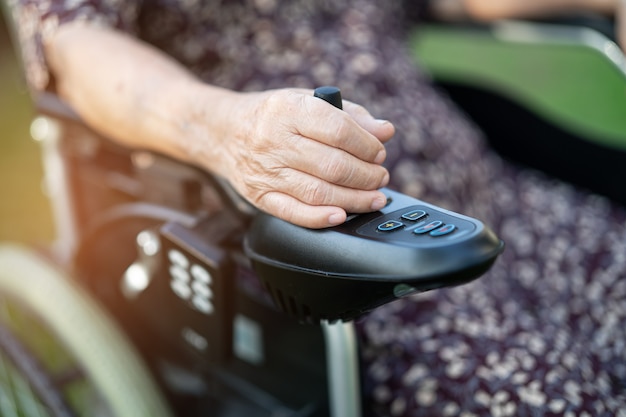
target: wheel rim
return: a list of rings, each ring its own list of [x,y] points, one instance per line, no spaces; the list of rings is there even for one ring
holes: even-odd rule
[[[0,322],[7,326],[20,342],[33,352],[32,356],[42,362],[45,371],[55,383],[62,382],[62,396],[70,411],[75,408],[75,415],[91,417],[113,416],[120,417],[172,417],[169,408],[141,358],[107,313],[100,308],[94,300],[69,278],[42,258],[24,248],[8,245],[0,245]],[[46,403],[43,395],[34,395],[34,402]],[[10,359],[8,350],[0,348],[0,355]],[[17,413],[17,417],[32,417]]]
[[[104,402],[98,398],[98,392],[74,358],[32,312],[5,297],[0,297],[0,384],[3,388],[0,392],[0,414],[4,416],[29,417],[64,417],[87,416],[109,417],[113,415]]]

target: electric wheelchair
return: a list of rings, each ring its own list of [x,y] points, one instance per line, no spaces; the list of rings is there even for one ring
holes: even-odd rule
[[[408,294],[466,282],[483,274],[502,250],[502,243],[485,228],[481,236],[481,259],[445,281],[437,270],[412,279],[395,272],[388,283],[381,278],[391,267],[352,262],[343,250],[360,261],[358,244],[327,231],[308,231],[279,221],[254,210],[219,179],[154,153],[122,148],[92,132],[53,95],[36,97],[38,113],[31,126],[32,136],[41,144],[47,186],[51,193],[58,238],[52,248],[42,251],[7,245],[0,247],[0,385],[8,387],[0,399],[1,415],[90,416],[355,416],[368,415],[361,407],[358,344],[351,320],[382,304]],[[595,173],[602,178],[575,177],[565,161],[541,165],[563,146],[540,147],[546,134],[582,148],[579,164],[592,164],[595,158],[622,157],[625,117],[588,121],[584,127],[570,123],[576,110],[566,110],[539,94],[522,95],[528,88],[515,65],[493,71],[491,66],[528,52],[552,56],[582,53],[611,78],[610,92],[618,84],[623,90],[607,111],[626,112],[626,68],[613,43],[594,31],[591,44],[578,27],[506,22],[504,28],[428,26],[412,43],[418,57],[441,84],[494,139],[504,131],[511,137],[511,120],[532,130],[530,144],[513,139],[492,144],[501,152],[585,186],[592,187],[618,200],[624,198],[623,189],[604,179],[618,174],[613,171]],[[359,239],[366,240],[387,233],[386,227],[409,213],[433,210],[426,202],[418,207],[389,189],[390,204],[383,212],[357,217],[358,225],[373,225],[372,237],[359,226]],[[462,51],[500,57],[494,61],[474,59],[465,68],[449,59],[469,32],[474,37]],[[377,274],[379,279],[352,280]]]

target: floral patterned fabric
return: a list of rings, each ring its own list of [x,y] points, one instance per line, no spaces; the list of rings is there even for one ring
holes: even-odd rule
[[[345,98],[364,105],[377,117],[391,120],[397,127],[397,136],[388,146],[388,161],[393,187],[436,204],[483,219],[508,243],[505,252],[486,276],[468,285],[412,296],[381,307],[357,323],[362,348],[367,412],[377,416],[626,416],[626,212],[620,206],[533,171],[506,163],[487,148],[480,133],[432,86],[410,58],[404,41],[411,14],[400,1],[348,0],[321,1],[287,0],[10,0],[20,29],[28,77],[33,88],[46,88],[50,81],[41,47],[58,25],[77,20],[119,28],[163,49],[208,82],[237,90],[255,90],[287,86],[311,88],[323,84],[340,85]]]

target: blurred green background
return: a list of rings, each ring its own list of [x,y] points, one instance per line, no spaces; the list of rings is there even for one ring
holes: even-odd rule
[[[50,207],[42,189],[43,175],[38,146],[30,137],[29,126],[33,113],[25,81],[14,52],[4,22],[0,22],[0,242],[13,241],[37,244],[50,242],[53,235]]]

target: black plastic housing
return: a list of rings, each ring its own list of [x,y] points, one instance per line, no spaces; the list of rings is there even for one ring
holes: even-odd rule
[[[383,189],[390,203],[378,212],[354,216],[342,225],[327,229],[316,230],[299,227],[265,214],[257,215],[244,241],[245,254],[251,259],[258,274],[275,301],[284,310],[305,322],[351,320],[385,303],[409,294],[471,281],[486,272],[503,249],[504,243],[479,220],[448,211],[388,189]],[[378,231],[377,226],[388,221],[402,219],[401,214],[420,207],[429,213],[425,220],[413,223],[409,222],[400,230],[390,232]],[[433,220],[440,220],[446,223],[453,222],[459,226],[455,232],[445,236],[433,237],[428,234],[416,235],[412,230]]]

